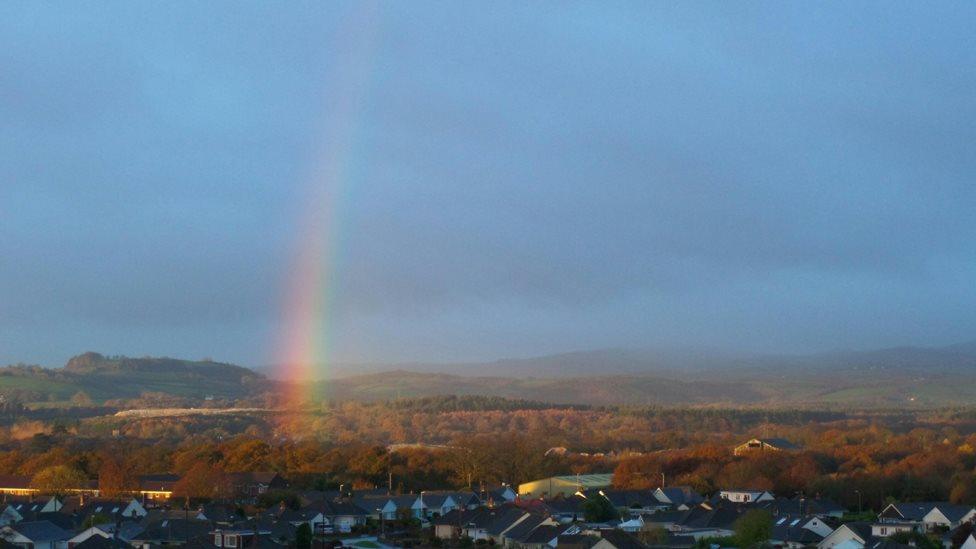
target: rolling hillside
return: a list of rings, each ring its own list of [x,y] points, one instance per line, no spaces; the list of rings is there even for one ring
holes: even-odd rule
[[[442,395],[480,395],[566,404],[613,405],[882,408],[968,406],[976,404],[976,345],[968,344],[936,349],[906,348],[800,356],[723,357],[709,354],[654,354],[647,351],[595,351],[473,365],[440,365],[440,373],[432,365],[378,372],[366,368],[364,373],[315,382],[306,381],[318,396],[330,400],[377,400]],[[64,368],[48,369],[32,366],[0,367],[0,394],[10,401],[30,403],[68,402],[81,391],[97,403],[112,399],[134,399],[148,392],[200,400],[210,395],[218,399],[244,399],[287,389],[288,382],[270,380],[250,369],[224,363],[163,358],[108,357],[95,353],[86,353],[70,359]]]

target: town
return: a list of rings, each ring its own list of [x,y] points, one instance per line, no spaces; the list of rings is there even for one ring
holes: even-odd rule
[[[815,494],[779,494],[747,485],[722,487],[712,493],[700,493],[690,486],[665,484],[664,474],[655,488],[619,489],[612,473],[584,473],[557,475],[513,485],[480,485],[471,489],[398,492],[392,486],[366,488],[341,485],[334,489],[302,489],[291,486],[288,475],[275,472],[229,472],[223,473],[151,474],[132,477],[131,486],[118,485],[118,479],[84,480],[64,466],[53,466],[34,476],[0,475],[0,537],[3,545],[31,549],[114,549],[174,546],[191,548],[262,549],[329,547],[447,547],[494,546],[530,549],[562,548],[613,548],[772,547],[832,549],[976,548],[973,532],[976,507],[944,501],[890,502],[878,510],[864,510],[860,492],[856,509]],[[782,457],[799,449],[791,442],[775,438],[752,438],[731,449],[737,459],[759,459],[772,454]]]

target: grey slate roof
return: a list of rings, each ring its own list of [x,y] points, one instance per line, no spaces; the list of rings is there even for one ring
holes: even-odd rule
[[[50,521],[46,520],[41,520],[37,521],[26,521],[11,525],[9,528],[36,543],[40,542],[59,541],[70,539],[74,534],[70,531],[62,528]]]

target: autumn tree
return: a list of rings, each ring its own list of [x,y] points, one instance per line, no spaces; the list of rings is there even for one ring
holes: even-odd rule
[[[220,499],[232,496],[232,488],[226,475],[220,467],[210,465],[205,462],[199,462],[188,470],[174,486],[173,495],[177,497],[200,499]]]
[[[84,474],[79,470],[73,467],[66,465],[52,465],[41,470],[31,479],[31,487],[43,493],[54,495],[59,497],[64,495],[73,490],[87,488],[88,480]]]
[[[133,461],[125,457],[111,454],[102,455],[101,464],[98,473],[99,491],[101,496],[112,498],[139,491],[138,476],[135,471]]]

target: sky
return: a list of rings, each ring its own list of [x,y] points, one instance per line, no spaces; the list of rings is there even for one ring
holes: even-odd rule
[[[56,366],[84,350],[139,356],[209,357],[251,366],[274,365],[297,298],[317,299],[323,362],[468,361],[613,347],[698,347],[779,352],[947,344],[976,339],[976,43],[976,4],[965,2],[530,2],[130,2],[65,3],[11,2],[0,4],[0,361]],[[293,286],[303,256],[321,262],[321,280],[296,294]]]

